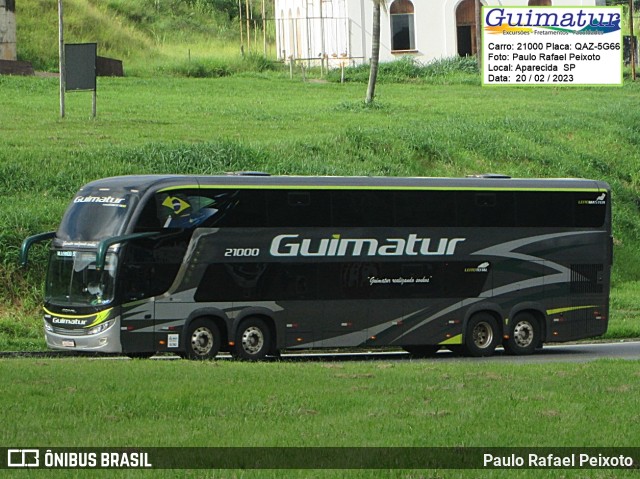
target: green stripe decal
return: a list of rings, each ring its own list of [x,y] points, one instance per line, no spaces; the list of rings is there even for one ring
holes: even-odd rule
[[[91,323],[84,327],[86,328],[90,328],[102,323],[103,322],[107,320],[110,315],[112,308],[105,310],[97,314],[95,320]]]
[[[437,344],[442,345],[449,345],[462,344],[462,334],[458,334],[458,335],[452,337]]]
[[[587,309],[596,308],[599,306],[595,305],[586,305],[584,306],[578,306],[559,308],[555,309],[547,310],[547,315],[552,315],[559,314],[572,311]]]
[[[329,185],[257,185],[235,184],[231,185],[227,184],[223,185],[195,185],[185,184],[185,185],[166,187],[158,190],[158,193],[187,189],[211,189],[270,190],[275,190],[279,189],[288,190],[383,190],[395,191],[494,191],[498,192],[503,191],[542,192],[587,192],[600,193],[606,191],[598,188],[526,188],[504,187],[460,187],[412,186],[371,186]]]
[[[94,316],[107,315],[110,313],[113,308],[109,308],[99,313],[94,313],[86,315],[73,315],[53,313],[46,308],[42,308],[46,313],[50,315],[62,318],[71,319],[80,319],[89,318]]]
[[[50,311],[45,308],[43,308],[46,313],[52,316],[68,319],[82,319],[95,317],[91,323],[83,327],[86,328],[90,328],[99,324],[107,320],[111,314],[113,308],[109,308],[100,312],[87,315],[69,315],[54,313]]]

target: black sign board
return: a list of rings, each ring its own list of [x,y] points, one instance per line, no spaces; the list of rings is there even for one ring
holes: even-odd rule
[[[86,43],[84,44],[65,44],[65,65],[66,69],[65,78],[66,78],[65,87],[66,91],[81,90],[96,90],[96,67],[97,47],[97,43]]]

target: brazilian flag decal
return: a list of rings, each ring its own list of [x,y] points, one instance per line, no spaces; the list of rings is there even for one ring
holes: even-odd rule
[[[167,196],[167,198],[163,201],[162,205],[166,207],[171,209],[176,216],[180,214],[191,207],[189,203],[177,197],[173,196]]]

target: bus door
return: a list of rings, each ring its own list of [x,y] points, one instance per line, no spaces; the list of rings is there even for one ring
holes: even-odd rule
[[[124,353],[154,352],[158,350],[155,340],[154,328],[155,308],[155,302],[153,297],[141,300],[123,304],[121,311],[121,344]]]
[[[157,351],[159,347],[154,331],[156,326],[156,315],[155,298],[167,292],[174,282],[187,246],[187,238],[178,235],[153,239],[136,240],[126,244],[120,282],[122,303],[122,328],[121,338],[123,350],[127,352],[144,352]]]
[[[315,329],[323,322],[323,309],[322,301],[318,301],[318,265],[313,263],[296,264],[292,263],[266,263],[264,277],[261,281],[262,298],[272,298],[283,307],[284,339],[285,347],[307,347],[315,345],[314,341],[317,337]]]

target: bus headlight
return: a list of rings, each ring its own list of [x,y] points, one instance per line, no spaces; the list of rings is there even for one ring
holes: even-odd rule
[[[110,328],[115,323],[115,319],[111,319],[100,324],[88,330],[87,334],[89,335],[93,335],[98,334]]]
[[[44,321],[44,327],[47,332],[53,332],[53,327],[46,321]]]

